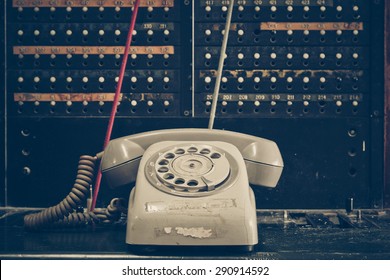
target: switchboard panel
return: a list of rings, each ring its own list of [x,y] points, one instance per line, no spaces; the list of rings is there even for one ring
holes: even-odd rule
[[[353,198],[357,206],[363,208],[380,208],[383,204],[383,106],[384,0],[235,0],[217,107],[215,128],[237,131],[271,139],[278,144],[284,159],[285,169],[277,188],[268,190],[255,189],[257,206],[261,208],[342,208],[346,199]],[[47,206],[66,194],[73,177],[78,156],[86,153],[95,154],[102,149],[104,134],[116,88],[134,0],[6,0],[5,17],[6,86],[3,99],[7,114],[7,156],[8,203],[13,206]],[[205,127],[210,113],[229,0],[142,0],[133,37],[114,129],[114,137],[155,129],[183,127]],[[105,203],[111,195],[109,190],[104,190],[100,203]],[[34,197],[35,192],[46,193],[46,197]]]

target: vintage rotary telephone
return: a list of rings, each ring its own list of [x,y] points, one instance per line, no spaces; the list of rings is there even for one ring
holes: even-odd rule
[[[275,187],[283,171],[283,161],[277,145],[272,141],[240,133],[223,130],[197,129],[168,129],[137,134],[120,138],[110,141],[103,154],[99,153],[96,157],[84,156],[80,158],[77,176],[70,194],[58,204],[39,213],[25,216],[25,226],[29,229],[39,229],[58,225],[93,224],[100,221],[102,213],[94,211],[79,211],[78,206],[83,206],[88,197],[94,174],[95,161],[101,157],[101,170],[109,186],[113,188],[136,183],[130,194],[128,209],[126,242],[130,245],[175,246],[234,246],[251,250],[258,241],[255,198],[250,185],[258,186]]]
[[[84,155],[80,158],[77,176],[70,194],[58,204],[39,213],[25,216],[25,226],[29,229],[38,229],[56,224],[67,225],[95,223],[115,212],[108,210],[116,207],[115,200],[104,212],[90,211],[80,211],[79,207],[84,204],[90,193],[96,161],[101,158],[101,172],[110,186],[114,188],[136,182],[130,194],[128,209],[126,243],[133,246],[155,245],[160,246],[238,246],[251,250],[258,241],[255,198],[249,184],[270,187],[275,187],[282,173],[283,161],[277,145],[272,141],[240,133],[212,129],[217,101],[234,1],[229,2],[229,8],[226,23],[210,117],[209,129],[179,129],[152,131],[116,139],[109,142],[104,151],[93,157]],[[113,101],[113,113],[117,103]],[[110,118],[111,127],[115,118]],[[135,20],[131,19],[133,28]],[[121,75],[125,68],[121,67]],[[120,93],[120,85],[116,90]]]
[[[277,145],[272,141],[240,133],[220,130],[198,129],[175,129],[148,132],[112,140],[107,147],[102,158],[102,172],[111,188],[136,182],[135,187],[131,192],[129,202],[126,242],[131,245],[213,245],[250,246],[257,244],[257,228],[255,199],[249,184],[271,187],[275,187],[282,173],[283,161]]]

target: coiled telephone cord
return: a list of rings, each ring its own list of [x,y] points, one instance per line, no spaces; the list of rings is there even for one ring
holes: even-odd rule
[[[80,213],[74,212],[77,208],[84,204],[89,194],[94,175],[95,163],[98,158],[86,155],[80,157],[76,179],[70,192],[61,202],[38,213],[31,214],[24,216],[24,224],[27,229],[34,230],[49,226],[57,222],[61,221],[61,223],[74,223],[78,224],[83,223],[93,223],[99,220],[94,213],[86,212],[88,213]]]
[[[95,208],[93,212],[97,217],[99,220],[105,223],[111,223],[117,221],[121,218],[121,214],[127,214],[126,201],[122,198],[113,198],[107,208]]]

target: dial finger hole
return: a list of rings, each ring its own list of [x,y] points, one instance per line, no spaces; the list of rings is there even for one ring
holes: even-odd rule
[[[168,167],[164,166],[162,168],[161,166],[158,170],[158,172],[163,173],[168,172],[169,171]]]
[[[164,174],[163,178],[167,180],[170,180],[174,178],[174,175],[170,173],[166,173],[168,174]]]
[[[210,157],[214,159],[217,159],[221,157],[221,154],[217,153],[213,153]]]
[[[178,185],[186,183],[185,182],[185,180],[181,178],[177,178],[175,181],[175,184],[179,184]]]
[[[162,165],[168,165],[169,161],[164,159],[158,162],[160,163],[157,164]]]
[[[179,154],[180,155],[185,153],[185,150],[183,149],[177,149],[175,152],[175,154]]]
[[[209,154],[210,152],[210,150],[208,149],[203,149],[199,152],[202,154]]]
[[[198,151],[199,150],[195,147],[190,147],[187,151],[190,153],[194,153]]]
[[[199,184],[198,181],[194,180],[191,180],[186,184],[190,187],[194,187],[198,185]]]
[[[172,159],[176,156],[172,153],[167,153],[165,156],[166,159]]]

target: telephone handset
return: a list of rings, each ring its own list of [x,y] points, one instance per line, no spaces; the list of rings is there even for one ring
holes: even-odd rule
[[[129,199],[127,231],[126,240],[128,245],[187,246],[239,246],[250,250],[258,242],[255,199],[250,184],[275,188],[283,169],[283,161],[277,146],[273,141],[244,134],[222,130],[196,129],[170,129],[137,134],[112,140],[105,150],[101,165],[103,175],[110,186],[115,188],[129,183],[136,182]]]

